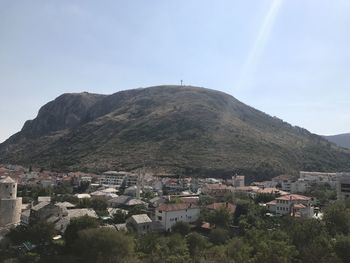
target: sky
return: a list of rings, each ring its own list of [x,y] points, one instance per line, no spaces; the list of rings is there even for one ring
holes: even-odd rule
[[[148,0],[77,1],[73,0],[0,0],[0,142],[19,131],[26,120],[35,118],[40,107],[63,93],[84,91],[105,94],[111,94],[121,90],[165,84],[179,84],[182,79],[185,85],[194,85],[224,91],[245,103],[297,126],[303,127],[314,133],[327,135],[350,132],[350,1],[344,0]]]

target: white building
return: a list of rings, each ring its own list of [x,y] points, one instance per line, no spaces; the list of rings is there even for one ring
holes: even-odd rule
[[[276,212],[276,214],[283,215],[289,215],[295,217],[299,217],[308,218],[313,217],[314,213],[314,209],[311,203],[311,198],[309,197],[304,196],[295,194],[289,194],[276,198],[275,201],[275,207],[273,207],[273,202],[268,203],[267,206],[270,210],[272,212]]]
[[[291,183],[290,192],[293,193],[305,193],[309,187],[310,186],[308,181],[306,181],[303,179],[299,179],[296,181]]]
[[[315,184],[329,184],[331,187],[336,188],[337,182],[337,173],[333,173],[315,172],[309,172],[301,171],[300,174],[300,179],[302,179],[309,182],[310,184],[314,183]]]
[[[172,226],[177,222],[184,222],[191,223],[196,221],[199,217],[200,213],[200,209],[199,207],[192,204],[182,203],[178,204],[162,204],[158,207],[156,209],[155,213],[155,217],[156,221],[160,222],[163,227],[165,231],[171,231]]]
[[[290,192],[291,190],[291,185],[293,181],[289,175],[282,175],[275,177],[271,180],[274,182],[280,185],[282,190],[285,191]]]
[[[350,173],[344,173],[342,174],[338,174],[337,179],[337,199],[340,200],[344,201],[345,200],[350,200]]]
[[[136,174],[128,173],[126,177],[126,184],[125,182],[126,187],[135,186],[137,185],[139,178],[140,177]]]
[[[20,223],[21,216],[22,198],[17,198],[17,184],[11,177],[8,177],[0,179],[0,227],[11,226]]]
[[[126,176],[129,174],[126,172],[109,171],[104,173],[103,173],[100,178],[99,181],[100,184],[105,186],[112,187],[120,188],[125,182]]]

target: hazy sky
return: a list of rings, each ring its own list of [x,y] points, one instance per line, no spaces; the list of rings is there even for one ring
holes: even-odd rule
[[[350,0],[239,0],[113,0],[109,1],[39,0],[0,0],[0,142],[20,130],[25,120],[34,118],[42,105],[63,93],[85,91],[108,94],[121,90],[161,84],[179,84],[182,78],[185,84],[201,86],[221,90],[258,109],[319,134],[333,134],[350,132]]]

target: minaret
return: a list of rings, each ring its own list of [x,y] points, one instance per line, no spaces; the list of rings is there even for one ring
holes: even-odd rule
[[[0,180],[0,227],[9,226],[20,223],[21,211],[22,202],[22,198],[17,198],[17,184],[11,177],[7,177]]]
[[[137,183],[136,188],[137,186],[136,191],[136,199],[140,199],[140,190],[141,192],[140,185],[141,176],[139,171],[137,178]]]

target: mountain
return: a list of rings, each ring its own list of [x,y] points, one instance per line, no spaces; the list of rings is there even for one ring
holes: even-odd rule
[[[339,146],[350,149],[350,133],[346,133],[348,134],[344,134],[329,136],[322,136],[326,139],[333,143],[337,144]]]
[[[350,150],[343,149],[314,134],[257,110],[222,92],[203,88],[188,86],[158,86],[118,92],[109,96],[85,93],[77,94],[64,94],[41,108],[37,117],[33,120],[26,122],[22,130],[0,145],[0,163],[8,163],[37,166],[60,170],[76,170],[103,171],[108,169],[125,170],[132,170],[143,167],[158,173],[183,173],[203,176],[230,175],[232,171],[245,173],[255,178],[265,179],[280,173],[295,173],[301,170],[333,171],[350,170]]]

